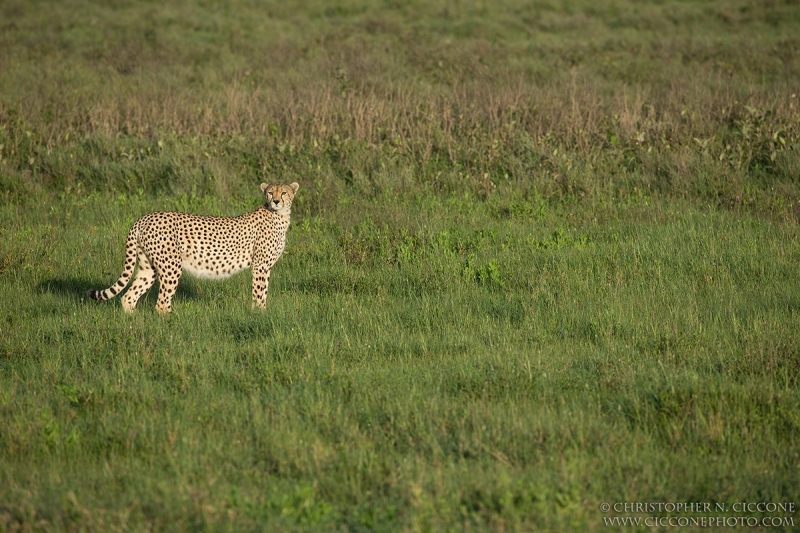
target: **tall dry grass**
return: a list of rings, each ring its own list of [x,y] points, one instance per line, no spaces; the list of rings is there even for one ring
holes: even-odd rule
[[[92,181],[94,187],[155,187],[146,175],[160,172],[180,190],[203,185],[204,175],[219,183],[224,173],[246,180],[267,172],[295,174],[340,190],[353,183],[347,175],[359,175],[374,188],[392,187],[389,177],[375,178],[377,168],[391,161],[396,175],[413,175],[440,190],[462,190],[461,183],[484,195],[503,180],[550,194],[621,194],[633,188],[729,202],[754,188],[769,196],[776,182],[785,206],[800,198],[795,186],[799,169],[800,114],[797,90],[800,71],[786,27],[767,40],[757,25],[772,21],[770,10],[755,10],[750,18],[703,11],[699,6],[653,6],[624,21],[623,28],[673,23],[674,37],[625,29],[619,36],[612,32],[614,5],[587,11],[580,17],[554,8],[536,20],[539,28],[523,39],[513,32],[491,36],[491,17],[473,15],[475,6],[429,14],[449,32],[439,35],[403,9],[387,13],[323,9],[324,16],[343,21],[338,25],[308,25],[304,36],[267,17],[277,36],[245,30],[240,16],[206,12],[207,23],[198,5],[185,12],[194,25],[176,30],[165,20],[187,6],[142,13],[129,6],[99,9],[95,15],[111,26],[117,13],[130,18],[118,35],[102,29],[99,36],[51,46],[7,38],[7,52],[0,55],[0,159],[6,189],[21,183],[59,187],[77,180]],[[46,23],[27,27],[45,43],[65,40],[64,30]],[[700,15],[707,16],[718,41],[693,36]],[[131,148],[138,150],[137,162],[152,166],[125,170],[103,167],[103,161],[131,163]],[[196,33],[226,38],[213,47],[197,41]],[[521,5],[511,2],[495,16],[524,12]],[[174,150],[193,138],[200,141],[194,149]],[[219,157],[206,168],[192,160]],[[241,157],[230,159],[232,142]],[[464,23],[477,28],[459,35]]]

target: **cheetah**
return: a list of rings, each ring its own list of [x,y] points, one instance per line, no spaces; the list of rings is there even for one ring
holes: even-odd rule
[[[287,185],[269,185],[263,182],[260,188],[266,199],[266,204],[251,212],[235,217],[219,217],[170,212],[156,212],[143,216],[135,222],[128,233],[124,269],[118,281],[106,290],[90,290],[87,295],[94,300],[108,300],[120,293],[130,281],[138,258],[138,270],[131,286],[122,298],[122,308],[129,313],[133,312],[139,299],[158,279],[160,283],[156,310],[162,314],[170,313],[172,299],[183,271],[200,278],[213,279],[224,279],[247,268],[252,268],[252,290],[253,306],[264,310],[271,269],[284,251],[287,231],[290,223],[290,208],[299,186],[297,182]]]

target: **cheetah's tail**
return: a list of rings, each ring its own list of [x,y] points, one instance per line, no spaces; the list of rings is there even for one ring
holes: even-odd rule
[[[138,244],[133,228],[131,228],[126,241],[126,253],[124,269],[120,277],[115,284],[104,290],[89,290],[87,293],[90,298],[100,301],[111,299],[121,292],[130,281],[133,273],[137,255]]]

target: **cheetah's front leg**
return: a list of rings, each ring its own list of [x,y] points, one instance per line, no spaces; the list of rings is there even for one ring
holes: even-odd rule
[[[262,309],[266,309],[266,298],[271,270],[267,265],[262,264],[252,266],[253,278],[253,285],[252,294],[254,307],[258,307]]]

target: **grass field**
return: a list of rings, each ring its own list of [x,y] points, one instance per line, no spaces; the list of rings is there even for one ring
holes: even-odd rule
[[[0,12],[0,531],[550,531],[626,529],[608,518],[753,518],[761,529],[795,531],[800,525],[794,511],[742,512],[737,501],[800,505],[800,32],[800,5],[791,1],[605,1],[263,2],[1,2]],[[249,274],[214,283],[183,277],[169,317],[157,315],[153,289],[129,317],[118,302],[87,301],[87,289],[108,287],[122,271],[125,233],[136,218],[155,209],[233,215],[258,207],[260,182],[300,182],[285,253],[272,272],[267,312],[251,311]],[[714,512],[602,512],[601,503],[707,502]]]

